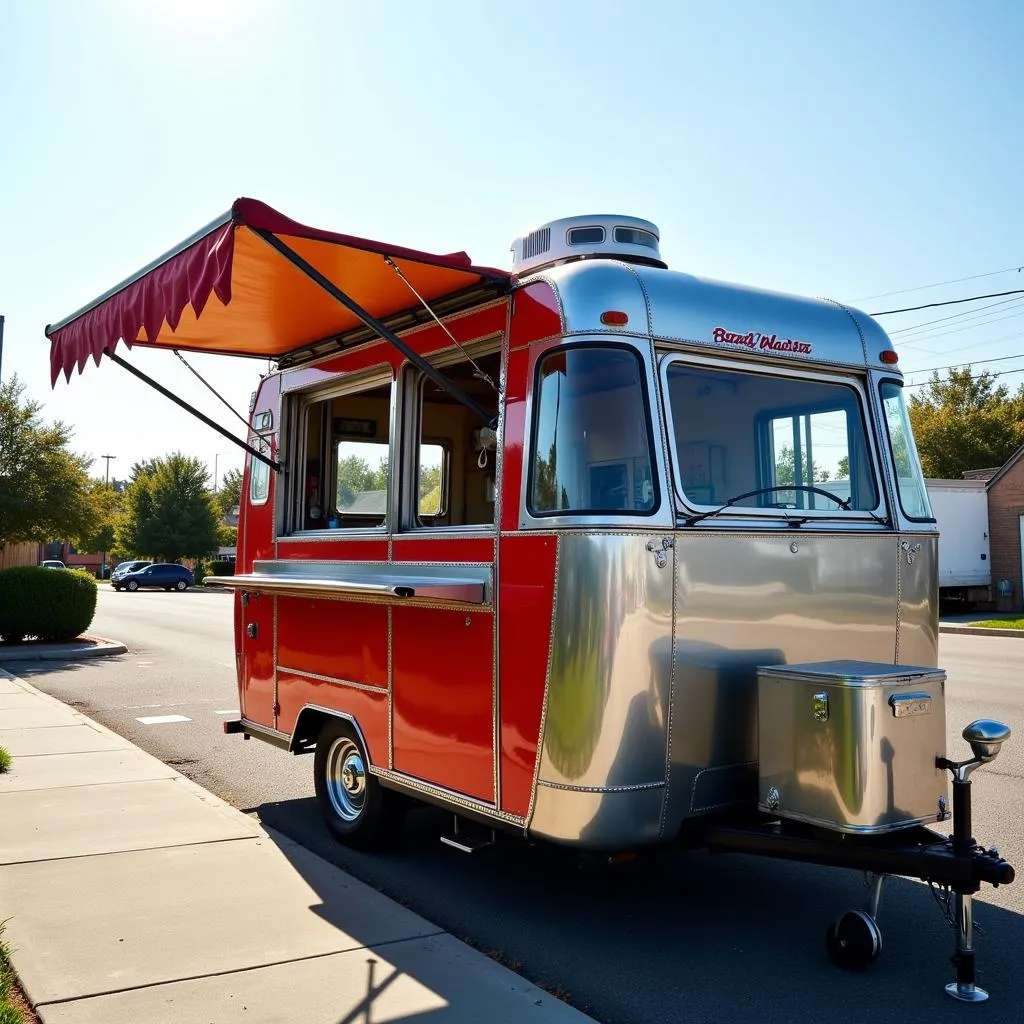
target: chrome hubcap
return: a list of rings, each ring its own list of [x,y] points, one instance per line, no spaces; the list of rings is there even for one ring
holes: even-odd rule
[[[346,822],[354,822],[361,816],[365,805],[366,791],[365,766],[357,746],[351,739],[343,737],[334,741],[328,753],[326,772],[326,787],[334,811]]]

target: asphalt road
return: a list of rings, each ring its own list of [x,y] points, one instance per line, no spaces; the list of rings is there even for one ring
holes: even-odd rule
[[[103,589],[93,630],[127,643],[128,655],[67,665],[31,663],[4,666],[109,726],[235,804],[608,1024],[663,1022],[761,1024],[780,1022],[958,1022],[977,1015],[989,1024],[1020,1021],[1024,997],[1024,974],[1019,968],[1024,941],[1024,879],[1011,887],[985,888],[976,903],[980,982],[993,996],[981,1010],[954,1003],[944,995],[954,939],[926,885],[890,879],[882,905],[883,956],[862,975],[837,971],[825,956],[823,937],[827,924],[846,909],[862,906],[866,892],[861,874],[737,856],[673,853],[609,869],[581,863],[562,851],[505,838],[494,848],[469,858],[437,842],[447,818],[435,810],[416,812],[398,849],[373,855],[351,852],[329,840],[312,797],[311,757],[295,758],[260,742],[222,734],[221,719],[237,706],[231,637],[231,598],[210,592],[116,594]],[[939,661],[948,670],[947,709],[951,752],[968,751],[958,732],[972,718],[987,716],[1007,721],[1016,733],[996,763],[974,774],[975,835],[1024,871],[1024,639],[943,635]],[[188,722],[144,726],[138,718],[182,714]]]

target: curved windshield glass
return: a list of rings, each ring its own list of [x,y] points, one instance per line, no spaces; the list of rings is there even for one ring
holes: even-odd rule
[[[555,349],[540,361],[535,392],[533,444],[528,504],[532,515],[579,514],[653,514],[658,504],[657,485],[652,471],[653,457],[641,363],[637,353],[624,347],[577,347]]]
[[[677,487],[690,506],[719,506],[735,499],[736,507],[794,509],[839,515],[876,510],[880,500],[858,391],[844,383],[714,367],[673,358],[665,373]]]
[[[902,386],[893,381],[885,381],[879,386],[894,466],[898,495],[902,509],[909,519],[932,520],[933,515],[927,493],[924,476],[914,441],[908,412],[904,399]]]

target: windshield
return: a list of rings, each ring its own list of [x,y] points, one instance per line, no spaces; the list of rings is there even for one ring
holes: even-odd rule
[[[860,399],[855,388],[844,384],[740,370],[725,370],[679,360],[670,361],[665,376],[677,489],[690,506],[717,506],[744,495],[735,507],[802,509],[840,516],[877,509],[879,493],[869,450]],[[824,493],[840,498],[844,506]]]
[[[904,400],[902,386],[893,381],[885,381],[879,386],[895,471],[898,495],[904,514],[910,519],[931,521],[933,517],[928,497],[923,473],[914,441],[908,412]]]

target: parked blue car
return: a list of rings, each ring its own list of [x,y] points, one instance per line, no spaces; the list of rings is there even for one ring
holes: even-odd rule
[[[110,582],[115,590],[135,591],[144,588],[186,591],[193,583],[193,575],[187,567],[172,563],[156,563],[126,574]]]

